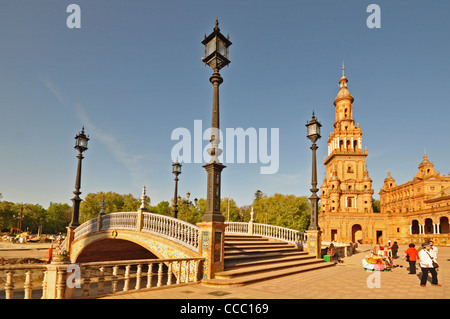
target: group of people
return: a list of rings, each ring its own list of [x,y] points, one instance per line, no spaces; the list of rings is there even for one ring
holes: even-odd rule
[[[409,269],[409,274],[416,274],[416,263],[419,259],[420,266],[422,271],[420,286],[425,287],[428,279],[428,275],[430,272],[432,279],[431,284],[435,286],[442,286],[438,282],[437,273],[436,268],[438,268],[437,260],[438,248],[434,246],[434,241],[422,243],[422,248],[419,252],[413,243],[409,244],[409,248],[405,251],[407,260],[410,266]]]

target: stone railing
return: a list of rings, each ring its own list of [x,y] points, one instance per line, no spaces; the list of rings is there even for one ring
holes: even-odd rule
[[[180,244],[192,250],[198,251],[199,245],[199,227],[190,223],[174,218],[162,215],[145,213],[143,215],[142,231],[155,234],[167,238]]]
[[[251,222],[247,223],[237,222],[226,222],[227,226],[226,230],[226,234],[258,235],[261,236],[291,243],[301,246],[305,246],[307,242],[307,234],[303,232],[278,226],[264,224],[260,224]]]
[[[120,229],[140,231],[154,234],[168,239],[178,243],[198,253],[199,245],[199,227],[175,218],[163,215],[145,212],[116,212],[97,217],[84,223],[75,229],[74,239],[81,238],[79,237],[99,231],[103,231],[113,229],[119,230]]]
[[[0,291],[2,292],[0,295],[0,299],[13,299],[14,297],[22,299],[34,299],[42,297],[43,289],[43,283],[45,279],[45,274],[48,266],[44,264],[38,264],[36,265],[4,265],[0,266]]]
[[[155,259],[120,261],[97,262],[74,264],[18,265],[0,266],[0,278],[6,283],[0,287],[5,293],[5,299],[16,299],[20,298],[31,299],[61,299],[84,298],[95,298],[103,296],[131,291],[147,289],[198,282],[201,277],[201,263],[205,258],[184,258],[180,259]]]
[[[225,234],[242,234],[246,235],[249,234],[249,223],[241,222],[226,222],[227,227],[225,232],[227,233]]]

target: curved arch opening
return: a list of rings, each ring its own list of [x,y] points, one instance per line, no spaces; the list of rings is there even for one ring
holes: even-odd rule
[[[357,243],[355,242],[360,242],[358,243],[362,244],[363,235],[362,233],[362,229],[361,225],[357,224],[356,224],[352,226],[352,242]]]
[[[150,251],[143,247],[133,242],[127,240],[107,238],[98,240],[85,247],[78,256],[76,260],[77,263],[86,262],[114,261],[123,260],[146,259],[157,259],[158,257]]]

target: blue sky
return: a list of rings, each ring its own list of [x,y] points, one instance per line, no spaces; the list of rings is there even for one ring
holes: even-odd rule
[[[231,35],[230,66],[220,71],[224,81],[220,88],[221,128],[279,128],[279,171],[271,175],[260,175],[261,164],[228,164],[222,175],[222,197],[230,195],[241,205],[250,204],[257,188],[268,194],[278,193],[310,196],[311,168],[311,152],[305,126],[314,110],[323,127],[318,152],[319,187],[324,176],[323,160],[327,151],[327,138],[333,127],[335,99],[344,59],[349,90],[354,97],[354,117],[363,130],[363,144],[370,152],[366,160],[376,198],[389,168],[398,185],[413,179],[425,148],[429,159],[442,174],[449,174],[450,151],[448,137],[450,70],[449,53],[450,3],[446,1],[207,1],[43,0],[29,1],[1,0],[0,5],[0,188],[4,201],[38,203],[47,208],[50,202],[72,202],[77,164],[74,137],[83,125],[91,140],[83,162],[81,198],[92,192],[108,191],[139,196],[144,183],[154,205],[173,196],[174,183],[171,168],[172,130],[182,127],[193,130],[195,120],[202,120],[204,128],[211,122],[212,86],[209,79],[213,71],[200,60],[204,56],[203,35],[211,32],[218,16],[222,33]],[[183,195],[189,191],[192,197],[206,197],[206,173],[199,163],[184,164],[179,184],[179,193]],[[68,29],[66,7],[73,2],[81,7],[81,29]],[[368,29],[366,7],[373,2],[381,7],[381,29]]]

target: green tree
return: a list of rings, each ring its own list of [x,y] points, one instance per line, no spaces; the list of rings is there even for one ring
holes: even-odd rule
[[[140,200],[136,198],[131,194],[121,195],[111,191],[106,193],[104,192],[93,193],[89,193],[81,203],[80,208],[80,223],[87,221],[97,216],[101,210],[101,206],[102,198],[105,197],[105,213],[120,212],[124,212],[137,211],[141,204]],[[148,203],[150,202],[150,198],[147,198],[146,202],[148,208]]]
[[[42,229],[45,223],[46,215],[46,211],[41,205],[37,204],[15,204],[19,206],[23,216],[22,223],[22,230],[27,230],[32,233],[37,233],[39,228]]]
[[[300,197],[293,195],[285,195],[276,193],[271,196],[263,195],[256,197],[253,203],[254,219],[256,223],[263,223],[304,231],[308,228],[310,216],[310,205],[309,200],[305,197]]]
[[[69,224],[71,220],[72,207],[65,203],[50,203],[50,205],[46,212],[45,224],[42,232],[54,234],[61,233],[66,233],[66,228]]]
[[[172,210],[168,201],[162,201],[157,205],[148,207],[149,212],[150,212],[163,215],[170,216],[172,215]]]
[[[18,226],[18,222],[16,218],[13,216],[18,216],[19,211],[17,205],[14,203],[6,201],[2,201],[1,203],[0,201],[0,231],[6,231],[10,232],[11,228],[15,228]]]
[[[229,201],[230,205],[230,221],[235,222],[241,221],[240,220],[240,214],[239,216],[240,209],[232,198],[231,197]],[[225,221],[228,221],[228,197],[221,199],[221,212],[224,217],[225,217]]]

